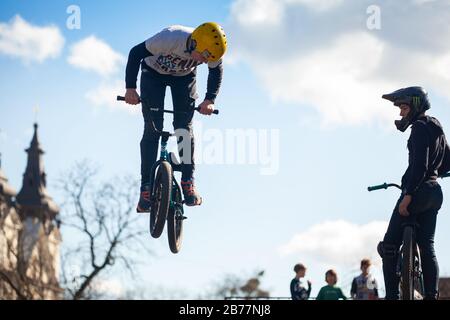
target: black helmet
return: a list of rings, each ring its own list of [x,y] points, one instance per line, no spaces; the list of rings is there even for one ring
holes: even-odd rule
[[[407,117],[400,120],[396,120],[395,123],[397,129],[403,132],[407,129],[412,122],[416,120],[418,116],[430,108],[430,104],[427,93],[422,87],[418,86],[414,86],[400,89],[388,94],[385,94],[381,97],[390,101],[396,106],[400,106],[402,104],[406,104],[410,106],[410,111]]]

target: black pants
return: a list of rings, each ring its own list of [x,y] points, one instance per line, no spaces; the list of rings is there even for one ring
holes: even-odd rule
[[[425,296],[431,298],[437,297],[438,291],[439,269],[434,248],[434,238],[438,211],[442,205],[443,197],[441,188],[435,180],[423,183],[419,188],[416,194],[412,197],[412,201],[408,208],[410,215],[409,217],[404,217],[399,214],[398,208],[403,196],[401,196],[396,205],[389,223],[387,231],[384,237],[384,245],[392,245],[397,254],[393,255],[385,255],[383,258],[383,269],[386,292],[386,299],[394,300],[399,298],[399,279],[396,272],[397,255],[402,242],[402,224],[410,222],[414,219],[418,225],[417,233],[416,235],[421,254],[424,282]]]
[[[173,107],[174,111],[183,112],[174,114],[173,126],[177,135],[180,156],[182,164],[182,179],[185,180],[192,178],[195,167],[194,158],[194,138],[192,130],[192,120],[197,96],[196,89],[196,74],[193,72],[185,76],[162,75],[150,68],[142,70],[141,79],[141,92],[142,110],[144,121],[144,131],[142,139],[140,143],[141,157],[141,185],[150,182],[150,173],[152,165],[156,162],[158,153],[159,141],[159,136],[152,127],[152,120],[157,131],[163,129],[163,113],[165,93],[167,85],[171,88]],[[183,152],[189,151],[190,157],[183,160]],[[190,150],[186,150],[186,145],[189,145]],[[153,111],[150,109],[160,109],[160,111]],[[185,134],[178,134],[183,131]],[[183,141],[183,139],[188,139],[188,141]]]

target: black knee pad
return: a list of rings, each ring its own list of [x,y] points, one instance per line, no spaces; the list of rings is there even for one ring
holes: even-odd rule
[[[381,258],[396,258],[398,253],[398,247],[393,244],[387,243],[383,241],[381,241],[377,246],[377,250]]]

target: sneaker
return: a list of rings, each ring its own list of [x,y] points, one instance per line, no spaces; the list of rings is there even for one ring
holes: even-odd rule
[[[192,206],[201,205],[202,201],[202,199],[200,196],[197,192],[194,185],[194,181],[195,180],[192,179],[184,181],[182,180],[181,182],[185,203],[188,206]]]
[[[140,197],[136,210],[139,214],[140,213],[150,212],[151,203],[150,196],[151,195],[150,188],[150,184],[145,184],[141,186],[141,190]]]

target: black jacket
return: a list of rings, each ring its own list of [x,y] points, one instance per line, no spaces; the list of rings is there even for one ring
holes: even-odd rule
[[[422,183],[426,181],[435,180],[440,176],[450,171],[450,148],[447,142],[441,125],[436,118],[429,116],[422,116],[413,122],[410,137],[408,141],[409,158],[408,167],[402,178],[402,188],[406,194],[414,194]]]

